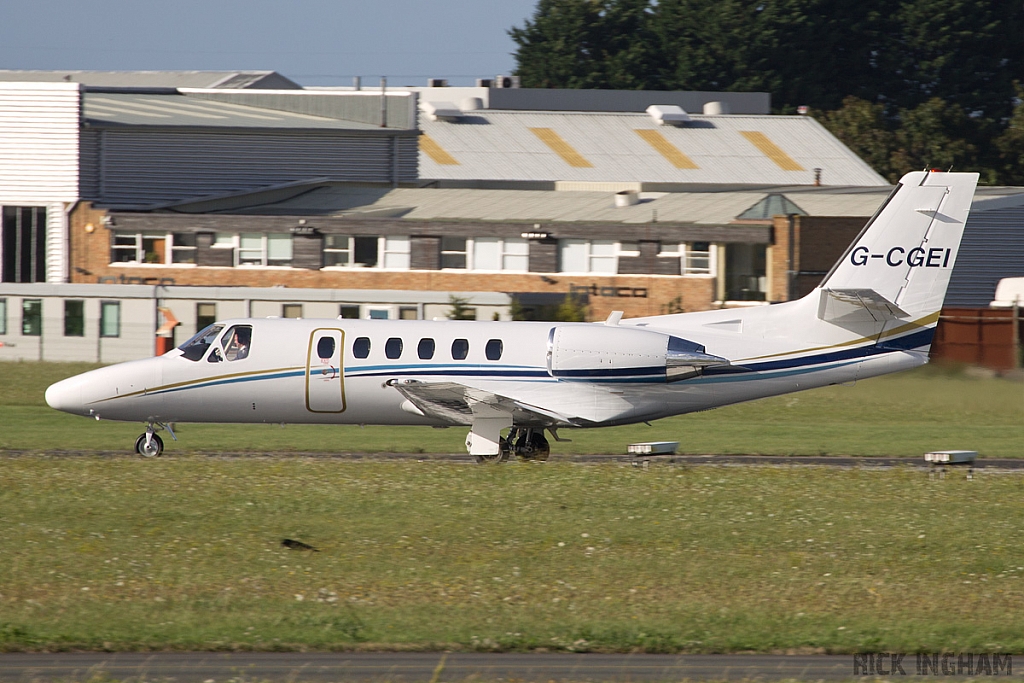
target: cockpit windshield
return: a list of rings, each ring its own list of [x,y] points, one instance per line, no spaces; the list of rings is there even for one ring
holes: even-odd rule
[[[201,360],[224,326],[219,324],[213,324],[200,331],[178,348],[183,352],[182,357],[192,361],[197,361]]]

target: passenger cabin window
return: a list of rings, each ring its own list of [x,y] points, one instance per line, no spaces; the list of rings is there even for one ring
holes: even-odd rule
[[[251,345],[252,327],[248,325],[235,325],[222,338],[222,343],[224,350],[224,358],[228,361],[244,360],[249,354]]]
[[[429,360],[433,358],[435,350],[435,341],[431,338],[424,338],[419,341],[417,350],[418,352],[418,357],[423,360]]]
[[[330,359],[333,357],[335,349],[335,341],[333,337],[322,337],[317,344],[317,348],[318,358],[326,360]]]
[[[501,360],[503,348],[503,342],[498,339],[492,339],[487,342],[485,349],[485,354],[487,359],[493,361]]]
[[[452,358],[455,360],[464,360],[468,356],[469,348],[469,342],[465,339],[457,339],[452,342],[451,350]]]
[[[199,332],[178,348],[183,352],[182,357],[192,361],[197,361],[201,360],[209,348],[222,330],[224,325],[210,325]]]
[[[360,337],[355,339],[352,350],[354,358],[365,359],[369,355],[371,346],[369,338],[365,337]]]
[[[403,350],[403,341],[399,338],[389,338],[385,345],[385,354],[388,359],[396,359],[400,358]]]

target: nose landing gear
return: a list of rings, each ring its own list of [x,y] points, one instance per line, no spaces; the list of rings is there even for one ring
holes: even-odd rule
[[[149,423],[147,427],[146,432],[138,437],[135,443],[135,452],[143,457],[150,458],[160,456],[164,448],[163,440],[155,433],[157,429],[166,429],[173,440],[177,440],[173,430],[170,424],[154,423]]]

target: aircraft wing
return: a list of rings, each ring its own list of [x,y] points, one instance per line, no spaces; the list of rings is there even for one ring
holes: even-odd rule
[[[396,389],[422,414],[454,425],[471,425],[474,417],[485,417],[497,414],[511,415],[517,424],[554,427],[580,425],[588,421],[577,417],[534,405],[485,389],[451,381],[427,382],[411,379],[393,381],[389,384]]]

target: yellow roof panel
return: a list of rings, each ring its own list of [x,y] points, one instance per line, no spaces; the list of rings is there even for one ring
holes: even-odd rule
[[[806,170],[766,136],[764,133],[757,131],[740,131],[741,135],[783,170],[788,171],[804,171]]]
[[[436,163],[440,165],[459,165],[459,162],[443,148],[432,138],[425,134],[421,134],[419,138],[419,144],[420,150],[426,154]]]
[[[677,169],[699,169],[699,166],[693,162],[690,158],[664,137],[659,131],[651,129],[636,129],[635,132]]]
[[[567,163],[571,166],[577,168],[592,168],[593,164],[585,158],[576,150],[563,139],[551,128],[530,128],[531,132],[533,133]]]

